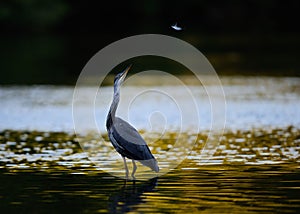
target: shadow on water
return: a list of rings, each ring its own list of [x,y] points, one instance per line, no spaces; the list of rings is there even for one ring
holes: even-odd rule
[[[148,181],[140,183],[136,183],[136,181],[132,181],[132,183],[128,183],[128,181],[124,181],[124,185],[117,191],[113,192],[109,197],[108,208],[110,213],[128,212],[131,211],[131,207],[139,204],[146,203],[144,202],[142,197],[144,193],[153,191],[157,184],[157,177]]]
[[[64,171],[54,171],[50,173],[30,170],[18,172],[13,170],[9,171],[1,169],[0,174],[0,196],[1,200],[0,209],[6,213],[55,213],[59,212],[70,213],[115,213],[138,212],[148,213],[191,212],[189,211],[216,213],[251,213],[255,212],[274,213],[296,212],[300,210],[300,189],[300,175],[299,168],[294,164],[252,166],[242,165],[234,166],[230,165],[210,166],[205,166],[192,170],[177,169],[161,177],[146,181],[125,181],[103,173],[72,174]],[[185,166],[194,167],[193,163],[185,163]]]
[[[41,172],[30,171],[18,173],[1,171],[0,176],[1,187],[0,188],[0,196],[1,200],[0,209],[6,213],[52,213],[57,212],[72,213],[95,212],[100,212],[121,213],[130,211],[136,205],[145,203],[142,197],[144,193],[153,191],[157,183],[157,178],[143,182],[137,181],[135,182],[131,181],[125,182],[124,180],[111,177],[106,174],[90,175],[72,175],[64,173],[58,171],[50,174]]]

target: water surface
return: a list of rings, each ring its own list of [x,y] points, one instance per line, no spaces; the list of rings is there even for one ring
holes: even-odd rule
[[[120,117],[126,119],[138,129],[153,131],[166,130],[182,130],[194,132],[201,130],[209,130],[211,126],[211,107],[210,99],[219,99],[218,94],[211,94],[209,98],[206,91],[195,79],[187,80],[181,77],[184,84],[177,85],[172,82],[168,82],[170,78],[152,77],[147,76],[144,80],[136,79],[125,84],[121,91],[121,102],[117,112]],[[300,105],[300,78],[248,77],[220,77],[224,89],[226,101],[226,129],[238,129],[248,130],[252,128],[279,127],[295,126],[300,128],[300,110],[295,107]],[[73,87],[59,86],[12,86],[8,87],[0,87],[0,95],[1,103],[0,120],[5,122],[0,122],[0,129],[54,131],[74,132],[74,128],[72,115]],[[90,109],[89,103],[95,104],[92,109],[95,113],[98,131],[105,132],[105,121],[112,98],[113,87],[101,87],[97,96],[93,92],[92,88],[87,87],[82,89],[85,93],[84,100],[77,100],[80,123],[84,132],[97,131],[86,116]],[[217,84],[213,79],[206,87],[213,91]],[[191,97],[187,90],[192,91],[195,96]],[[180,123],[182,115],[185,123]],[[161,85],[153,85],[155,83]]]
[[[79,102],[79,108],[82,113],[80,120],[82,126],[86,128],[84,132],[74,134],[72,115],[72,100],[73,88],[64,86],[21,86],[0,87],[1,108],[0,114],[0,210],[5,213],[55,213],[59,212],[86,213],[192,213],[300,213],[300,112],[297,107],[300,103],[299,78],[243,77],[221,78],[226,96],[226,125],[224,133],[215,133],[210,131],[211,116],[209,98],[203,88],[190,82],[185,86],[196,94],[196,101],[200,107],[197,115],[192,111],[187,111],[185,123],[181,124],[177,116],[179,112],[173,102],[161,93],[155,94],[144,93],[133,99],[132,94],[154,88],[159,91],[168,92],[187,108],[190,100],[180,85],[168,84],[152,85],[142,82],[125,85],[121,93],[122,100],[118,114],[132,123],[142,134],[159,163],[162,173],[159,177],[148,180],[125,181],[122,159],[113,149],[105,133],[105,119],[112,94],[112,87],[103,87],[96,98],[90,95],[90,87],[84,88],[87,96]],[[99,130],[92,130],[85,118],[85,113],[89,99],[95,99],[97,105],[95,113]],[[156,176],[150,170],[138,165],[137,178],[147,175]],[[167,170],[174,161],[176,168]],[[206,87],[217,87],[213,81]],[[158,105],[158,114],[151,114]],[[210,156],[203,156],[203,147]],[[213,144],[207,144],[208,137],[212,139]],[[107,172],[117,173],[118,178]],[[200,122],[194,119],[196,115],[200,118]],[[132,104],[128,109],[126,103]],[[178,150],[176,142],[181,146]]]
[[[0,195],[1,201],[0,208],[7,213],[31,212],[46,213],[60,212],[91,213],[118,213],[122,212],[135,213],[177,213],[185,212],[214,213],[297,213],[300,209],[300,130],[292,126],[285,129],[276,129],[267,131],[259,130],[225,133],[218,148],[211,159],[203,163],[199,158],[202,142],[207,137],[204,133],[198,135],[193,151],[185,161],[165,175],[150,180],[142,181],[125,180],[99,170],[99,167],[89,160],[76,141],[77,137],[66,133],[40,132],[24,132],[9,131],[1,132],[0,155]],[[160,143],[161,147],[169,145],[176,136],[176,133],[168,133],[168,137]],[[137,173],[141,173],[139,164]],[[148,134],[144,134],[146,138]]]

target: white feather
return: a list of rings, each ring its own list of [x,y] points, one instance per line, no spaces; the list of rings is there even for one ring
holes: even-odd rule
[[[182,27],[180,27],[176,24],[178,23],[173,24],[175,25],[171,25],[172,28],[177,31],[181,31],[182,29]]]

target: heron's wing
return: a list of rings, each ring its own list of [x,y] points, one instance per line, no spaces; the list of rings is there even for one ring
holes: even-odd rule
[[[118,145],[120,150],[122,150],[119,152],[129,158],[137,160],[145,160],[152,159],[154,158],[151,152],[146,143],[137,130],[128,123],[120,118],[116,117],[115,118],[112,125],[112,134],[114,139]]]
[[[146,145],[146,143],[137,130],[127,122],[120,118],[116,117],[115,116],[115,120],[113,122],[113,131],[116,131],[123,139],[124,140],[140,145]]]

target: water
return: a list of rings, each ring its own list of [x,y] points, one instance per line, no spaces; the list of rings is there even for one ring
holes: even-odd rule
[[[259,167],[223,165],[225,166],[210,166],[192,170],[177,170],[156,180],[129,182],[100,173],[90,175],[80,174],[73,174],[62,171],[50,173],[31,170],[22,172],[6,172],[1,170],[0,179],[2,184],[0,188],[2,193],[0,207],[5,213],[19,212],[36,213],[70,212],[75,213],[119,213],[123,212],[134,213],[177,213],[185,212],[214,213],[296,213],[300,211],[299,198],[299,167],[294,165],[270,165]]]
[[[157,159],[162,171],[166,170],[170,163],[182,158],[182,162],[170,171],[150,180],[124,180],[124,170],[120,157],[112,150],[103,126],[111,96],[111,87],[105,87],[97,100],[97,122],[100,132],[90,129],[83,116],[81,122],[87,128],[84,132],[74,135],[72,119],[72,96],[73,88],[48,86],[1,87],[0,92],[1,103],[0,120],[0,209],[5,213],[19,213],[23,212],[36,213],[70,212],[79,213],[181,213],[185,212],[212,213],[300,213],[300,111],[295,107],[299,105],[299,78],[243,78],[221,78],[226,95],[227,106],[226,117],[226,127],[222,136],[218,133],[209,131],[210,124],[209,107],[205,93],[194,85],[188,85],[201,98],[196,101],[202,104],[199,113],[201,119],[200,132],[196,132],[194,120],[177,131],[181,124],[176,120],[176,107],[169,113],[171,101],[157,94],[153,96],[140,96],[141,100],[135,99],[128,111],[120,109],[118,114],[128,119],[140,130]],[[162,85],[154,87],[171,93],[183,103],[190,102],[178,85]],[[123,106],[132,100],[131,95],[146,88],[137,84],[126,86],[122,92]],[[142,110],[154,110],[146,105],[154,102],[160,104],[159,114],[149,114],[145,117]],[[153,173],[138,164],[137,177]],[[191,152],[181,153],[181,150],[175,150],[177,140],[179,145],[188,145]],[[87,101],[81,100],[80,110],[85,113]],[[118,178],[100,168],[117,172]],[[203,158],[203,147],[208,151],[209,157]],[[102,158],[100,164],[90,155]],[[205,143],[211,137],[213,144]],[[213,82],[207,87],[215,87]],[[87,96],[91,89],[86,88]],[[88,95],[85,99],[94,99]],[[193,118],[193,114],[186,117]],[[143,104],[142,108],[136,108]]]
[[[147,81],[138,79],[125,84],[121,92],[121,101],[117,114],[126,119],[137,128],[151,131],[168,130],[181,130],[197,132],[199,127],[202,130],[209,130],[211,125],[211,104],[206,92],[199,84],[171,85],[175,82],[167,82],[167,85],[162,85],[165,81],[160,77],[146,77]],[[262,127],[281,127],[292,126],[300,127],[300,111],[295,107],[300,105],[300,78],[244,77],[223,77],[221,79],[226,97],[226,129],[248,129]],[[55,131],[73,132],[74,128],[72,114],[72,101],[74,87],[56,86],[11,86],[9,87],[0,87],[0,95],[1,103],[0,120],[5,122],[0,122],[0,129]],[[93,93],[92,87],[87,87],[83,89],[85,97],[77,102],[77,107],[79,114],[77,119],[82,128],[82,133],[97,131],[105,132],[105,119],[111,102],[113,89],[109,87],[102,87],[97,95]],[[89,120],[87,116],[90,111],[94,112],[97,127],[93,126],[94,121]],[[213,80],[206,87],[213,91],[217,84]],[[188,89],[193,92],[194,97],[188,94]],[[212,97],[218,101],[218,93]],[[153,81],[158,83],[161,85],[153,85]],[[90,107],[90,103],[96,104]]]
[[[133,213],[171,213],[175,212],[234,213],[253,213],[257,212],[270,213],[297,213],[300,209],[300,130],[293,127],[283,129],[276,129],[268,131],[260,130],[231,132],[225,133],[217,149],[210,160],[203,164],[199,156],[201,152],[202,140],[208,137],[204,134],[197,135],[197,140],[192,152],[185,161],[168,173],[154,179],[143,181],[126,181],[99,170],[98,166],[89,160],[86,153],[81,150],[76,136],[65,133],[43,132],[9,131],[1,132],[0,165],[0,195],[1,201],[0,208],[8,213],[30,212],[47,213],[59,212],[116,213],[124,212]],[[177,137],[176,133],[168,133],[168,137],[160,143],[161,147],[167,146]],[[149,139],[153,134],[147,133],[144,138]],[[138,164],[138,173],[141,173],[141,168]]]

